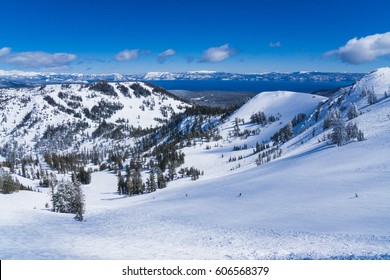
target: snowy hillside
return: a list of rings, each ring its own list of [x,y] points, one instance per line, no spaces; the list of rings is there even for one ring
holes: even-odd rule
[[[0,258],[5,259],[390,259],[390,189],[390,101],[388,97],[390,82],[390,68],[382,68],[369,74],[352,86],[340,89],[330,98],[303,93],[281,91],[260,93],[236,111],[226,116],[224,111],[193,107],[184,111],[184,104],[177,100],[163,100],[162,95],[152,91],[149,85],[141,84],[151,95],[147,98],[126,98],[119,89],[114,90],[118,96],[106,100],[132,106],[140,116],[139,142],[143,143],[136,153],[132,150],[134,142],[129,134],[117,142],[104,136],[98,136],[102,144],[115,146],[126,139],[123,151],[123,167],[117,161],[117,156],[104,158],[103,163],[110,165],[110,169],[99,168],[91,161],[85,165],[95,168],[91,182],[81,187],[85,195],[86,209],[84,222],[73,221],[74,214],[50,212],[52,200],[49,188],[38,186],[38,180],[17,172],[13,175],[22,183],[41,192],[21,191],[10,194],[0,194],[0,235]],[[83,92],[83,108],[89,109],[100,100],[105,100],[105,95],[79,85],[69,85],[70,90],[56,86],[31,91],[41,112],[48,112],[41,117],[54,123],[61,123],[67,115],[43,98],[49,94],[55,102],[79,112],[88,124],[84,133],[92,134],[100,122],[92,120],[83,110],[66,106],[77,89]],[[40,138],[30,139],[31,131],[40,131],[33,118],[18,127],[24,117],[35,106],[18,101],[13,104],[23,114],[13,110],[4,113],[1,137],[33,142]],[[161,110],[149,111],[144,101],[154,97],[156,107],[170,104],[173,111],[183,114],[169,114],[159,130],[144,130],[151,125],[161,125],[147,114]],[[129,191],[136,181],[128,181],[137,171],[147,185],[142,191],[136,193]],[[111,123],[128,115],[118,110],[104,119]],[[167,177],[167,187],[153,189],[151,181]],[[61,178],[71,176],[51,169],[40,158],[40,164]],[[6,111],[14,100],[2,98]],[[68,93],[66,100],[58,96],[60,89]],[[73,147],[83,149],[92,144],[87,142]],[[138,125],[136,118],[127,122],[133,125]],[[121,178],[127,182],[120,190]],[[145,112],[139,109],[142,103],[146,106]],[[21,170],[21,165],[16,165],[15,170]],[[83,139],[81,131],[76,138]],[[96,95],[89,99],[84,95]]]
[[[121,140],[131,137],[132,130],[160,126],[169,120],[172,115],[183,111],[189,105],[177,100],[174,96],[159,88],[142,83],[127,82],[117,83],[98,82],[86,85],[74,84],[50,85],[30,88],[12,88],[0,90],[1,124],[0,138],[3,144],[16,141],[21,145],[25,145],[27,150],[31,151],[33,147],[46,145],[48,141],[64,141],[62,146],[70,149],[77,145],[85,145],[90,146],[103,137],[108,134],[112,135],[115,130],[119,128],[117,135],[113,140]],[[57,131],[61,132],[60,139],[56,135]]]

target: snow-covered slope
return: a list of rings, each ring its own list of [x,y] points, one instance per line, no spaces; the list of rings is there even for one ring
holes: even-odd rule
[[[31,148],[42,142],[41,146],[47,144],[45,140],[53,141],[56,129],[62,132],[71,131],[70,142],[66,145],[72,149],[76,143],[80,145],[94,140],[114,131],[117,127],[121,128],[121,134],[117,140],[131,138],[131,129],[146,128],[160,126],[165,122],[175,113],[182,112],[188,104],[184,103],[162,89],[142,83],[128,82],[116,83],[98,82],[86,85],[74,84],[51,85],[28,88],[12,88],[0,90],[1,124],[0,138],[3,145],[8,142],[13,141]],[[103,119],[106,124],[106,128],[102,126]]]
[[[218,118],[213,119],[221,137],[217,139],[195,139],[191,145],[182,149],[186,156],[184,166],[196,166],[206,173],[194,182],[189,177],[172,180],[166,188],[152,193],[130,197],[117,195],[117,178],[115,174],[105,171],[92,173],[92,184],[83,186],[86,197],[87,210],[84,223],[73,222],[73,215],[53,213],[45,209],[44,204],[51,201],[47,193],[21,192],[10,195],[0,195],[0,235],[0,258],[5,259],[307,259],[390,259],[390,187],[390,99],[385,97],[384,91],[390,86],[390,69],[380,69],[365,77],[353,86],[339,90],[333,98],[290,92],[269,92],[259,94],[219,125]],[[367,139],[363,141],[350,140],[341,146],[334,145],[328,138],[332,128],[322,128],[329,110],[339,108],[345,123],[356,123]],[[287,141],[274,144],[269,138],[292,121],[300,112],[306,114],[293,128],[292,135]],[[250,123],[251,115],[262,111],[267,117],[267,123]],[[361,114],[350,120],[347,116],[347,107],[355,102]],[[274,149],[267,163],[255,164],[260,155]],[[195,117],[190,116],[178,125],[184,133]],[[366,91],[373,91],[378,100],[375,104],[368,104]],[[255,151],[256,143],[270,145],[260,152]],[[271,115],[276,118],[269,121]]]
[[[354,85],[352,89],[353,93],[360,93],[364,91],[372,91],[380,98],[384,98],[385,92],[390,95],[390,68],[386,67],[382,68],[376,70],[365,76]]]

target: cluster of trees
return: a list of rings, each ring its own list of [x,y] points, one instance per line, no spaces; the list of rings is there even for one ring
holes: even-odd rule
[[[260,153],[259,154],[257,160],[256,158],[256,163],[257,165],[261,165],[269,162],[274,159],[281,157],[282,153],[282,149],[276,148],[278,147],[273,147],[273,148],[266,150]]]
[[[301,122],[306,118],[306,114],[304,113],[300,113],[295,116],[294,117],[291,122],[292,126],[294,127]]]
[[[90,160],[92,154],[80,153],[76,153],[62,154],[64,155],[53,153],[45,153],[44,158],[49,167],[61,173],[67,173],[71,172],[74,173],[80,183],[85,184],[89,184],[91,181],[91,175],[92,171],[91,169],[85,170],[85,166]]]
[[[276,117],[272,115],[271,115],[267,117],[265,113],[260,111],[257,113],[255,113],[250,116],[250,122],[253,123],[259,124],[264,127],[266,124],[274,122],[280,119],[280,115],[279,115]]]
[[[154,148],[152,152],[152,156],[155,156],[158,162],[158,167],[164,172],[167,168],[169,166],[173,166],[173,168],[179,167],[180,165],[184,164],[185,158],[185,154],[177,149],[176,145],[173,141],[173,143],[168,143],[162,144]]]
[[[248,148],[247,144],[246,144],[239,146],[235,146],[233,147],[233,151],[247,150],[246,149]]]
[[[7,194],[12,194],[10,193],[16,192],[20,190],[29,190],[31,191],[32,189],[23,185],[15,178],[15,179],[8,173],[2,170],[0,166],[0,193]]]
[[[147,179],[145,183],[143,182],[141,174],[141,164],[137,163],[133,168],[126,166],[126,175],[124,178],[119,170],[118,174],[118,191],[119,195],[126,194],[130,196],[139,194],[150,193],[163,188],[167,187],[167,180],[166,178],[159,168],[151,168]]]
[[[48,152],[52,151],[65,150],[75,144],[77,137],[89,138],[89,134],[84,132],[90,125],[86,122],[82,121],[78,121],[70,122],[69,122],[55,126],[53,125],[49,125],[40,139],[36,139],[36,147],[42,151],[40,152]]]
[[[199,179],[199,176],[202,175],[202,176],[204,175],[204,171],[202,171],[194,167],[189,168],[187,167],[185,168],[181,168],[178,172],[181,178],[187,177],[191,177],[191,180],[195,180]]]
[[[241,154],[241,156],[235,157],[230,157],[228,161],[229,162],[233,162],[238,160],[238,161],[243,159],[244,158]]]
[[[291,122],[289,123],[283,127],[271,137],[271,139],[274,143],[275,144],[282,144],[290,140],[293,135],[293,126]]]
[[[356,123],[349,123],[346,126],[344,120],[341,118],[335,120],[332,125],[333,130],[331,134],[331,137],[332,143],[337,145],[338,146],[342,146],[348,141],[355,139],[357,139],[357,141],[361,141],[365,140],[364,135],[362,131],[358,129]]]
[[[266,143],[259,144],[257,141],[256,144],[254,151],[253,149],[253,153],[255,154],[258,153],[270,148],[270,147],[269,143],[264,144]]]
[[[72,181],[65,180],[63,179],[59,181],[55,178],[54,174],[50,174],[49,185],[51,189],[51,193],[52,209],[55,212],[76,214],[74,218],[78,221],[83,221],[83,216],[85,212],[85,198],[82,190],[81,185],[74,175],[72,175]]]
[[[89,110],[88,108],[84,108],[83,111],[86,117],[92,120],[97,120],[110,118],[113,115],[119,110],[123,109],[124,105],[119,102],[111,102],[104,100],[100,100],[97,105],[95,105]]]
[[[131,95],[128,87],[124,86],[123,84],[119,84],[118,86],[117,84],[117,89],[126,97],[131,98]]]
[[[106,81],[96,81],[98,82],[91,83],[89,86],[90,89],[93,90],[101,92],[103,94],[110,96],[118,97],[117,93],[116,93],[114,88]]]
[[[140,98],[141,96],[146,97],[151,95],[151,92],[142,86],[142,85],[138,83],[134,83],[129,87],[133,90],[135,97]]]
[[[81,118],[81,114],[70,108],[67,108],[61,104],[58,104],[51,96],[47,95],[43,98],[49,104],[54,107],[57,107],[59,111],[61,111],[69,115],[73,115],[76,118]]]
[[[327,116],[324,118],[323,129],[332,128],[331,139],[332,143],[338,146],[342,146],[348,141],[355,139],[359,141],[363,141],[365,139],[362,131],[358,127],[355,123],[351,123],[351,122],[346,125],[342,117],[340,110],[337,108],[331,108],[328,112]],[[350,120],[360,115],[360,114],[355,103],[351,103],[348,108],[347,116]]]

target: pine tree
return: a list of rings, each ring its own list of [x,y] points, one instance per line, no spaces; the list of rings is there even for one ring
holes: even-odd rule
[[[74,182],[62,180],[58,182],[53,180],[50,181],[51,186],[52,190],[52,195],[53,211],[61,213],[71,213],[76,214],[75,219],[78,221],[82,221],[85,210],[85,200],[84,195],[82,191],[80,182],[76,181]]]
[[[327,116],[324,119],[323,125],[323,129],[325,130],[331,127],[333,127],[334,122],[339,119],[341,118],[341,113],[339,109],[337,108],[331,108],[328,112]]]
[[[73,218],[78,221],[83,221],[84,217],[85,209],[85,198],[81,188],[81,184],[79,182],[75,182],[74,184],[73,182],[73,209],[71,209],[75,212],[76,216]]]
[[[365,140],[364,133],[360,130],[359,129],[357,136],[357,140],[360,141],[364,141]]]
[[[143,188],[144,190],[143,184],[142,177],[139,169],[137,167],[133,172],[132,176],[133,192],[131,193],[136,194],[144,193],[143,192]]]
[[[346,130],[347,140],[349,140],[354,139],[358,137],[358,132],[359,132],[358,128],[356,124],[348,123],[347,127],[346,125]]]
[[[133,185],[133,181],[131,175],[129,174],[126,180],[127,193],[130,197],[134,192]]]
[[[372,91],[369,91],[367,98],[368,104],[371,105],[372,105],[378,102],[376,94]]]
[[[150,184],[149,189],[150,192],[152,192],[156,191],[157,187],[156,181],[155,178],[154,170],[152,169],[151,168],[149,179]]]
[[[172,181],[174,178],[176,174],[175,167],[173,163],[171,162],[169,162],[168,167],[168,176],[170,181]]]
[[[162,189],[166,187],[167,185],[165,177],[163,172],[159,169],[158,168],[157,179],[157,187],[160,189]]]
[[[123,195],[122,194],[124,191],[125,186],[126,188],[126,184],[122,176],[120,171],[118,171],[118,191],[119,195]]]
[[[358,109],[356,103],[350,103],[348,107],[348,109],[347,116],[349,120],[350,120],[359,116],[360,114]]]
[[[342,118],[340,118],[333,121],[333,131],[331,135],[332,143],[336,144],[338,146],[343,146],[347,138],[345,123]]]

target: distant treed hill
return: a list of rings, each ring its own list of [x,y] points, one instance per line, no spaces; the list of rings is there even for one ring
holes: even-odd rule
[[[228,108],[236,106],[240,106],[258,94],[257,92],[252,92],[222,91],[200,91],[178,90],[170,90],[173,94],[196,105],[215,107]]]

